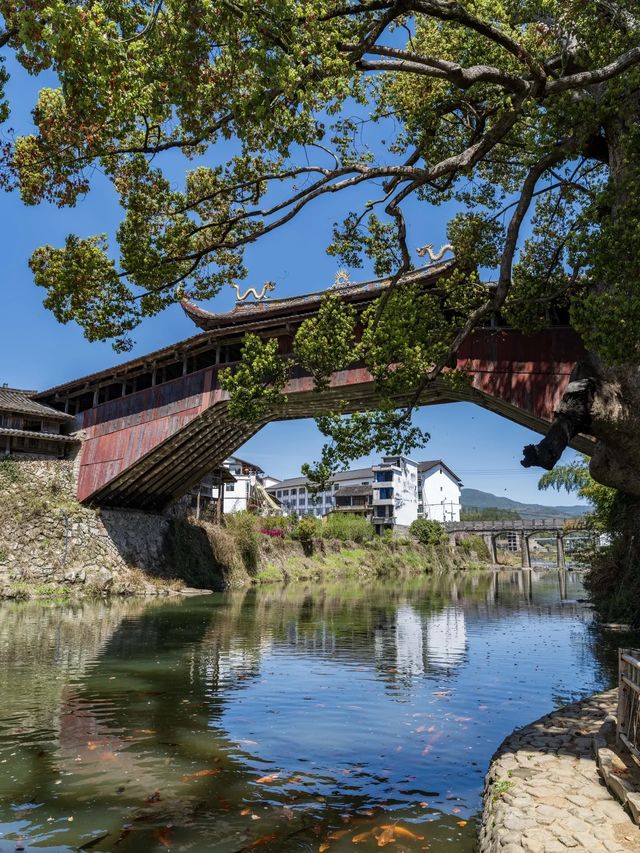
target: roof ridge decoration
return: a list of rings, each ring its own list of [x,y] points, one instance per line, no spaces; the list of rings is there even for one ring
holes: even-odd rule
[[[232,283],[230,286],[236,290],[236,300],[238,303],[246,301],[249,295],[253,295],[258,302],[268,298],[266,295],[269,291],[275,290],[275,281],[269,280],[264,283],[261,291],[259,293],[254,287],[248,287],[244,294],[240,294],[240,286],[236,283]]]
[[[450,244],[446,244],[442,245],[439,251],[434,254],[433,249],[433,244],[430,243],[416,249],[417,256],[423,257],[428,254],[431,263],[435,263],[441,260],[446,253],[449,252],[454,253],[454,247]]]
[[[350,279],[348,270],[344,268],[340,268],[336,273],[333,284],[332,284],[330,289],[341,289],[347,287],[353,286],[354,284]]]
[[[353,282],[349,280],[348,271],[340,269],[336,275],[333,285],[322,290],[278,298],[261,298],[250,301],[237,301],[232,311],[221,312],[206,310],[185,298],[181,298],[181,306],[188,317],[203,330],[208,331],[230,325],[274,317],[291,309],[310,310],[314,305],[319,304],[324,295],[333,291],[338,293],[348,300],[373,299],[393,282],[393,277],[389,277],[361,282]],[[444,261],[433,261],[410,271],[402,276],[399,283],[404,284],[433,281],[455,267],[455,258]],[[443,246],[437,255],[425,248],[425,252],[432,258],[439,257],[449,250],[450,246]],[[266,297],[264,287],[262,296]]]

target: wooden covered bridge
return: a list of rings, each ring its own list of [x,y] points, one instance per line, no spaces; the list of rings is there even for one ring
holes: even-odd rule
[[[283,358],[291,354],[294,334],[299,325],[318,310],[324,291],[291,298],[237,304],[231,312],[215,314],[183,302],[184,310],[202,331],[194,337],[104,371],[73,380],[36,395],[39,400],[74,417],[83,440],[79,460],[78,496],[81,501],[101,505],[160,510],[185,493],[269,421],[309,417],[328,412],[345,399],[351,412],[376,407],[376,388],[370,373],[358,362],[333,375],[326,391],[315,393],[311,376],[294,367],[285,391],[287,404],[273,409],[262,422],[250,424],[229,417],[225,394],[219,384],[219,371],[238,362],[244,334],[250,332],[276,339]],[[461,401],[470,401],[541,433],[546,433],[576,362],[584,355],[580,340],[567,326],[554,326],[529,336],[508,328],[481,328],[471,335],[459,350],[455,367],[468,373],[470,386],[455,392],[440,380],[431,384],[420,401],[424,405]],[[389,285],[382,280],[340,287],[342,297],[361,311]],[[406,279],[427,287],[451,268],[451,262],[442,262],[411,273]],[[591,440],[578,436],[571,446],[587,451]]]

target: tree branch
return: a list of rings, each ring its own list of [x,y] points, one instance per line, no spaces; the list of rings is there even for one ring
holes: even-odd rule
[[[545,70],[536,59],[518,42],[494,26],[474,16],[458,3],[445,0],[412,0],[411,5],[412,9],[440,20],[458,23],[475,31],[502,47],[514,56],[522,63],[528,67],[536,81],[543,83],[546,78]]]
[[[362,59],[356,64],[363,70],[378,70],[402,73],[413,73],[448,80],[464,90],[477,83],[485,82],[498,84],[509,91],[527,93],[532,85],[522,78],[504,72],[492,66],[477,65],[465,68],[455,63],[430,57],[425,57],[392,48],[374,45],[366,52],[392,58],[396,61]]]
[[[589,71],[585,71],[550,81],[546,85],[545,94],[555,94],[577,88],[583,88],[604,82],[621,74],[633,66],[640,64],[640,47],[635,47],[620,55],[614,62],[600,68]]]
[[[10,28],[1,33],[0,34],[0,48],[4,47],[10,40],[11,38],[15,36],[18,32],[16,28]]]

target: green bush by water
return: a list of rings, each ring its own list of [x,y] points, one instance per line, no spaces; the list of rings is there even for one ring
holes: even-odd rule
[[[371,541],[375,534],[373,526],[363,517],[340,513],[332,512],[328,517],[322,531],[323,538],[360,543]]]
[[[258,517],[248,512],[244,511],[225,515],[225,525],[235,540],[247,572],[254,577],[258,569],[261,537]]]
[[[435,545],[444,542],[447,537],[446,531],[441,523],[437,521],[429,519],[416,519],[409,527],[409,533],[422,544],[427,545]]]

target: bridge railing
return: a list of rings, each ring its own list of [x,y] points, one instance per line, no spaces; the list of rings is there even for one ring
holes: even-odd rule
[[[578,529],[580,518],[537,518],[535,519],[521,519],[487,520],[451,522],[446,522],[445,526],[448,532],[481,532],[494,533],[502,531],[515,531],[528,532],[571,529]]]
[[[636,758],[640,758],[640,650],[621,648],[619,652],[619,694],[617,718],[617,735],[619,740]]]

